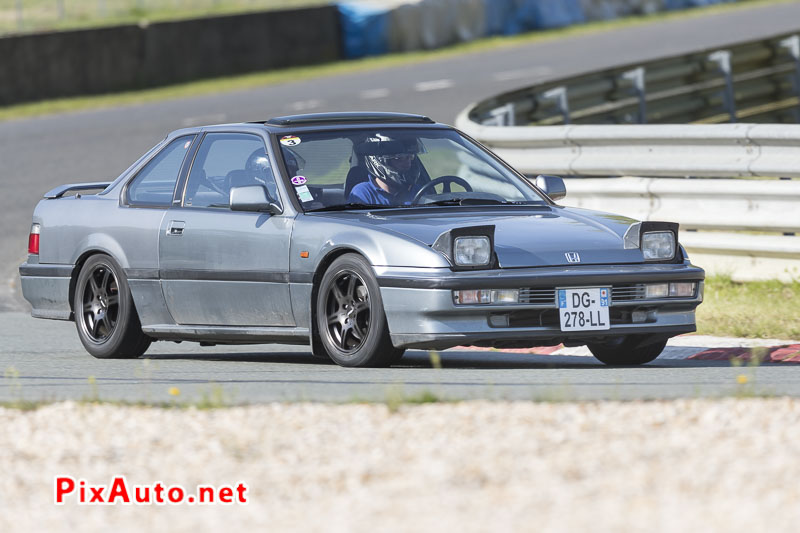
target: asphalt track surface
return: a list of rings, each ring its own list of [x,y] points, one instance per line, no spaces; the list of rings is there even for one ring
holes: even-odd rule
[[[590,357],[539,355],[452,349],[439,354],[442,368],[435,368],[427,351],[409,351],[399,364],[387,369],[347,369],[311,356],[304,347],[282,346],[251,346],[202,348],[192,343],[157,343],[147,352],[148,358],[129,360],[96,360],[86,353],[77,338],[74,323],[36,320],[21,313],[6,313],[0,323],[3,345],[0,354],[6,377],[0,381],[0,402],[88,399],[157,403],[210,401],[220,404],[254,403],[274,401],[394,401],[404,398],[419,398],[428,393],[445,400],[470,399],[542,400],[549,401],[614,399],[618,400],[711,397],[726,395],[797,395],[800,390],[800,365],[783,363],[737,368],[726,362],[672,359],[681,349],[668,347],[658,360],[642,367],[610,368]],[[175,386],[181,394],[171,397],[169,390]],[[742,375],[748,380],[746,384],[737,383]]]
[[[200,348],[192,344],[159,343],[152,348],[152,361],[96,361],[82,351],[72,324],[31,319],[22,314],[28,309],[18,292],[17,266],[24,260],[32,209],[47,189],[63,183],[112,179],[172,129],[190,125],[255,120],[292,113],[344,110],[383,110],[422,113],[449,124],[467,104],[497,93],[548,79],[749,39],[755,39],[800,29],[800,3],[794,2],[669,21],[495,49],[411,64],[192,98],[0,122],[0,281],[0,369],[14,368],[20,377],[0,380],[0,399],[13,399],[21,392],[26,399],[82,398],[92,394],[86,378],[96,376],[96,389],[104,399],[163,400],[166,389],[173,385],[187,390],[187,396],[209,394],[218,382],[234,401],[383,399],[389,394],[413,394],[426,389],[451,398],[470,397],[542,398],[564,396],[580,398],[645,398],[724,394],[736,391],[735,377],[739,371],[724,363],[668,360],[639,369],[608,369],[590,359],[475,352],[446,352],[443,356],[444,369],[432,370],[426,352],[410,352],[400,368],[384,370],[345,370],[311,358],[306,349],[288,347]],[[799,394],[800,368],[776,364],[756,369],[761,393]]]

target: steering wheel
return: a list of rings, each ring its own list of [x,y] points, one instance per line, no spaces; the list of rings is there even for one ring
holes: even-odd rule
[[[451,193],[451,183],[457,184],[463,188],[468,192],[474,191],[467,181],[458,176],[452,175],[443,175],[425,184],[416,194],[410,204],[417,204],[420,199],[428,189],[432,189],[439,184],[443,184],[443,193]]]

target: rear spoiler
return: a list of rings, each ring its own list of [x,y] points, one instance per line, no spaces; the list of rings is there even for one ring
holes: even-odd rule
[[[44,196],[45,199],[56,199],[61,197],[68,192],[75,191],[93,190],[100,189],[106,189],[112,182],[91,182],[89,183],[82,183],[61,185],[47,192]]]

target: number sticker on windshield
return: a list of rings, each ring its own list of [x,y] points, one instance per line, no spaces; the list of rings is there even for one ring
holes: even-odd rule
[[[295,146],[300,144],[301,140],[298,136],[289,135],[281,138],[280,143],[285,146]]]

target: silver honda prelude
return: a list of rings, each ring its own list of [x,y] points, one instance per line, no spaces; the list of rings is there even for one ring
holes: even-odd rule
[[[644,364],[658,357],[670,337],[695,330],[695,308],[702,302],[704,270],[692,265],[678,239],[677,223],[641,222],[621,216],[556,205],[566,192],[563,180],[552,176],[524,177],[484,147],[453,128],[422,116],[392,113],[325,113],[282,117],[260,122],[189,128],[172,132],[112,182],[68,184],[47,192],[34,210],[27,261],[20,266],[21,285],[34,317],[75,321],[80,340],[91,355],[100,358],[140,357],[154,341],[193,341],[205,344],[311,344],[313,353],[345,366],[384,366],[398,362],[407,348],[440,349],[463,345],[505,348],[561,344],[586,345],[601,362],[614,365]]]

